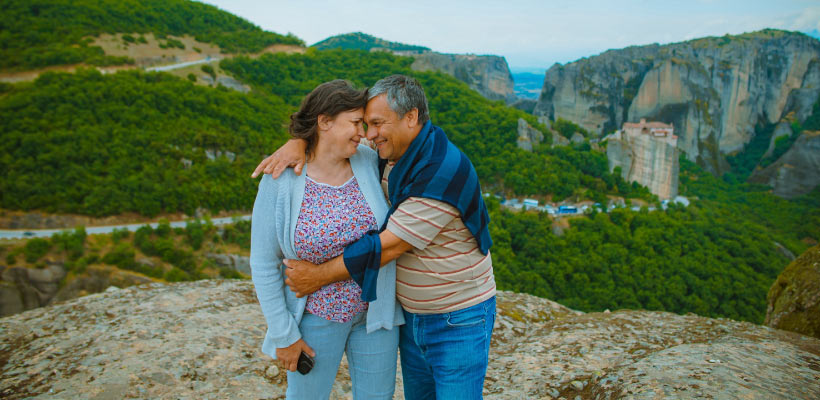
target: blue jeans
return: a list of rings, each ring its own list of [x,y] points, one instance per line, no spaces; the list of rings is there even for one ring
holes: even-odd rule
[[[484,379],[488,363],[488,354],[496,312],[496,301],[495,296],[485,301],[464,309],[448,313],[438,314],[416,314],[404,311],[406,324],[401,326],[399,343],[405,399],[409,400],[434,399],[481,399]]]
[[[343,353],[347,355],[354,399],[392,399],[395,387],[398,335],[398,326],[391,330],[379,329],[368,334],[366,330],[366,312],[359,313],[354,319],[345,323],[329,321],[306,312],[299,325],[303,340],[316,352],[314,368],[304,376],[297,372],[287,372],[287,387],[286,398],[301,400],[328,399],[340,364]]]

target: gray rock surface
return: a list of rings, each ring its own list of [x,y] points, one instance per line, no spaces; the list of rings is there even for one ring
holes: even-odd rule
[[[769,157],[775,149],[776,141],[779,138],[783,136],[791,136],[792,132],[791,126],[788,121],[784,120],[778,123],[773,132],[770,141],[769,146],[764,154],[762,158]]]
[[[607,137],[607,144],[606,151],[610,173],[617,167],[621,167],[621,176],[628,182],[636,181],[645,186],[661,199],[673,199],[678,195],[679,175],[679,153],[676,147],[666,140],[659,140],[649,135],[643,134],[633,135],[620,131]]]
[[[809,193],[820,183],[820,131],[804,131],[787,152],[776,161],[764,169],[755,171],[749,179],[750,182],[766,184],[772,187],[775,195],[786,198],[792,198]]]
[[[242,93],[248,93],[251,89],[246,85],[232,77],[228,76],[219,76],[216,82],[228,88],[238,91]]]
[[[533,114],[554,119],[563,118],[579,124],[590,131],[604,134],[616,130],[625,122],[637,122],[640,118],[674,124],[676,134],[681,138],[678,145],[690,159],[716,173],[722,173],[729,169],[722,155],[740,150],[753,138],[755,126],[778,122],[791,112],[802,122],[809,114],[820,93],[820,41],[803,34],[782,31],[766,30],[743,35],[707,38],[661,46],[656,44],[609,51],[564,65],[555,64],[546,73],[543,89]]]
[[[211,260],[219,266],[233,269],[248,276],[251,276],[249,257],[233,254],[206,253],[206,257]]]
[[[266,326],[250,282],[213,280],[173,284],[150,284],[92,295],[0,319],[0,397],[11,399],[30,398],[91,399],[118,398],[229,398],[233,399],[284,398],[285,373],[259,351]],[[820,391],[820,340],[747,323],[660,312],[628,311],[583,314],[550,301],[527,295],[500,292],[490,362],[485,383],[485,399],[573,398],[590,399],[623,398],[712,398],[733,397],[759,399],[819,398]],[[343,362],[331,399],[350,398],[349,374]],[[401,376],[397,376],[397,398],[402,398]]]
[[[518,133],[517,146],[520,148],[530,152],[533,150],[533,146],[539,144],[544,141],[544,136],[542,132],[528,124],[523,118],[518,118]]]
[[[0,276],[4,282],[0,287],[0,297],[4,300],[0,308],[3,316],[43,306],[47,304],[58,292],[60,282],[66,274],[63,265],[54,263],[42,269],[19,267],[4,268]]]
[[[488,99],[495,100],[502,100],[508,103],[514,102],[516,98],[513,88],[513,79],[507,63],[504,57],[491,55],[451,54],[445,54],[433,52],[426,52],[419,54],[411,54],[415,59],[410,68],[417,71],[438,71],[448,74],[465,83]]]

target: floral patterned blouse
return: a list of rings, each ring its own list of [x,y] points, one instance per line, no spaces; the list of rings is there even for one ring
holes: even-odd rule
[[[338,187],[316,182],[307,177],[304,198],[295,228],[294,245],[298,258],[318,265],[342,254],[345,246],[361,237],[370,230],[378,229],[378,224],[360,189],[355,177]],[[346,281],[335,282],[325,286],[307,297],[306,311],[331,321],[342,322],[350,321],[357,314],[367,309],[368,304],[361,300],[361,288],[351,279]]]

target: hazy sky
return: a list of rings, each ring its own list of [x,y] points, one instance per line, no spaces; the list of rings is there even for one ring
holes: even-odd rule
[[[743,33],[768,27],[807,32],[820,29],[820,4],[817,0],[739,1],[701,0],[679,1],[612,1],[534,0],[480,1],[417,0],[404,2],[369,0],[330,1],[236,0],[209,0],[205,2],[245,18],[266,30],[282,33],[291,32],[310,45],[333,35],[359,31],[392,41],[425,46],[440,52],[504,55],[513,69],[530,68],[546,69],[555,62],[564,63],[614,48],[654,43],[670,43],[706,36]]]

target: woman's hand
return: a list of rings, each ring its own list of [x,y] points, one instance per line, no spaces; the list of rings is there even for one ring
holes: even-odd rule
[[[277,359],[282,367],[294,373],[297,369],[298,361],[302,351],[315,358],[315,352],[301,338],[291,345],[285,348],[277,348],[276,353]]]
[[[295,174],[300,175],[303,167],[306,161],[305,151],[308,143],[302,139],[292,139],[287,142],[270,156],[264,159],[256,168],[252,174],[252,178],[256,178],[263,170],[265,174],[270,174],[276,180],[287,167],[293,167]]]

